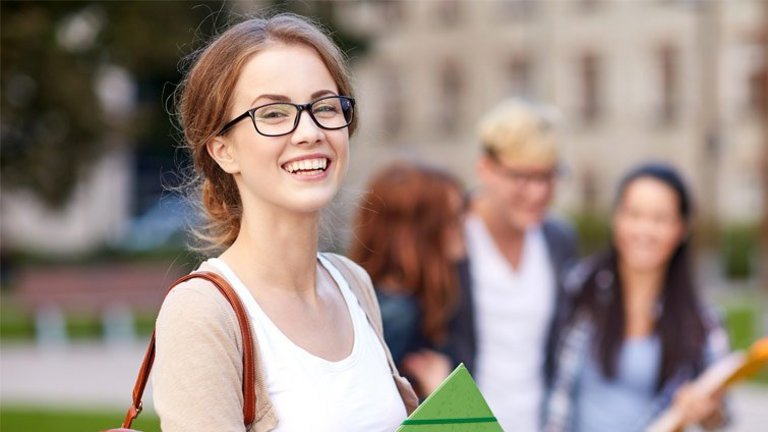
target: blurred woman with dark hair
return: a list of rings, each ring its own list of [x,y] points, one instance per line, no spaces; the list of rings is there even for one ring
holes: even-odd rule
[[[385,339],[396,363],[414,380],[420,397],[425,397],[448,375],[454,363],[447,354],[447,341],[448,327],[455,311],[463,265],[465,253],[462,230],[463,208],[462,188],[457,180],[449,174],[435,168],[401,162],[397,162],[380,171],[371,181],[357,216],[355,235],[349,257],[368,271],[376,289],[382,312]]]
[[[662,164],[647,164],[634,169],[620,182],[612,222],[612,243],[608,251],[590,259],[578,269],[573,286],[581,288],[574,296],[573,306],[564,318],[565,328],[558,348],[557,367],[547,405],[546,431],[643,431],[661,411],[671,406],[681,411],[686,425],[699,424],[708,429],[722,425],[724,417],[720,397],[698,393],[687,383],[713,361],[727,353],[727,338],[717,319],[702,304],[696,293],[689,256],[692,205],[683,180],[673,168]]]

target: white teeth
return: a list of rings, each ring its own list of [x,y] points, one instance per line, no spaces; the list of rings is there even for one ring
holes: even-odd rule
[[[325,170],[327,166],[328,160],[325,158],[319,158],[315,159],[306,159],[298,161],[291,162],[284,165],[284,169],[291,173],[294,173],[298,171],[308,171],[322,169],[320,170]]]

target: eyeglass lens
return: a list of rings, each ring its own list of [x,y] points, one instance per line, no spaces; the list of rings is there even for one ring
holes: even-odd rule
[[[252,117],[257,130],[261,133],[267,135],[280,135],[290,133],[298,123],[300,111],[299,106],[288,103],[273,103],[258,108],[253,111]],[[313,102],[309,109],[311,117],[321,127],[327,129],[338,129],[348,126],[352,120],[353,112],[351,100],[343,97],[327,97]]]

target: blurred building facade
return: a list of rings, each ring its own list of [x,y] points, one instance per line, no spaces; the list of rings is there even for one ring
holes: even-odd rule
[[[765,52],[759,39],[764,17],[762,1],[653,0],[643,1],[595,0],[552,1],[518,0],[479,2],[447,0],[412,2],[371,1],[352,3],[338,9],[339,21],[374,41],[365,58],[353,59],[363,125],[353,145],[350,184],[358,184],[381,163],[397,157],[417,157],[448,166],[471,183],[478,148],[474,127],[481,115],[507,96],[527,98],[549,103],[560,110],[564,158],[570,173],[559,189],[558,208],[569,212],[604,211],[609,205],[617,179],[632,165],[648,159],[669,161],[679,166],[693,185],[703,215],[726,222],[758,220],[762,214],[760,161],[766,148],[761,113],[766,107]]]
[[[507,96],[547,102],[559,110],[565,163],[569,172],[560,185],[556,207],[565,213],[602,212],[608,208],[616,181],[633,164],[650,159],[671,161],[680,167],[691,182],[704,215],[725,222],[753,222],[764,216],[761,160],[768,160],[768,135],[764,119],[768,100],[767,73],[768,55],[760,40],[765,38],[768,6],[764,0],[717,1],[713,0],[583,0],[409,1],[367,0],[356,2],[308,2],[306,14],[332,12],[334,23],[370,42],[364,54],[351,58],[362,125],[353,141],[349,180],[331,225],[345,227],[346,214],[355,205],[370,174],[393,158],[417,158],[445,166],[462,176],[471,188],[478,147],[474,128],[481,115]],[[94,249],[127,228],[140,175],[135,170],[134,154],[122,150],[107,152],[86,177],[64,210],[49,210],[30,194],[3,190],[0,217],[4,247],[67,253]],[[230,1],[236,15],[261,12],[270,3],[265,1]]]

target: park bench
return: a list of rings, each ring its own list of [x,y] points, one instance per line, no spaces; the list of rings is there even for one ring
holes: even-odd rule
[[[19,269],[15,279],[16,292],[21,306],[34,314],[36,337],[41,344],[67,342],[66,316],[99,314],[102,321],[104,336],[107,341],[125,341],[135,338],[134,314],[142,312],[155,313],[159,310],[168,285],[187,271],[179,266],[165,263],[106,263],[100,264],[29,267]]]

